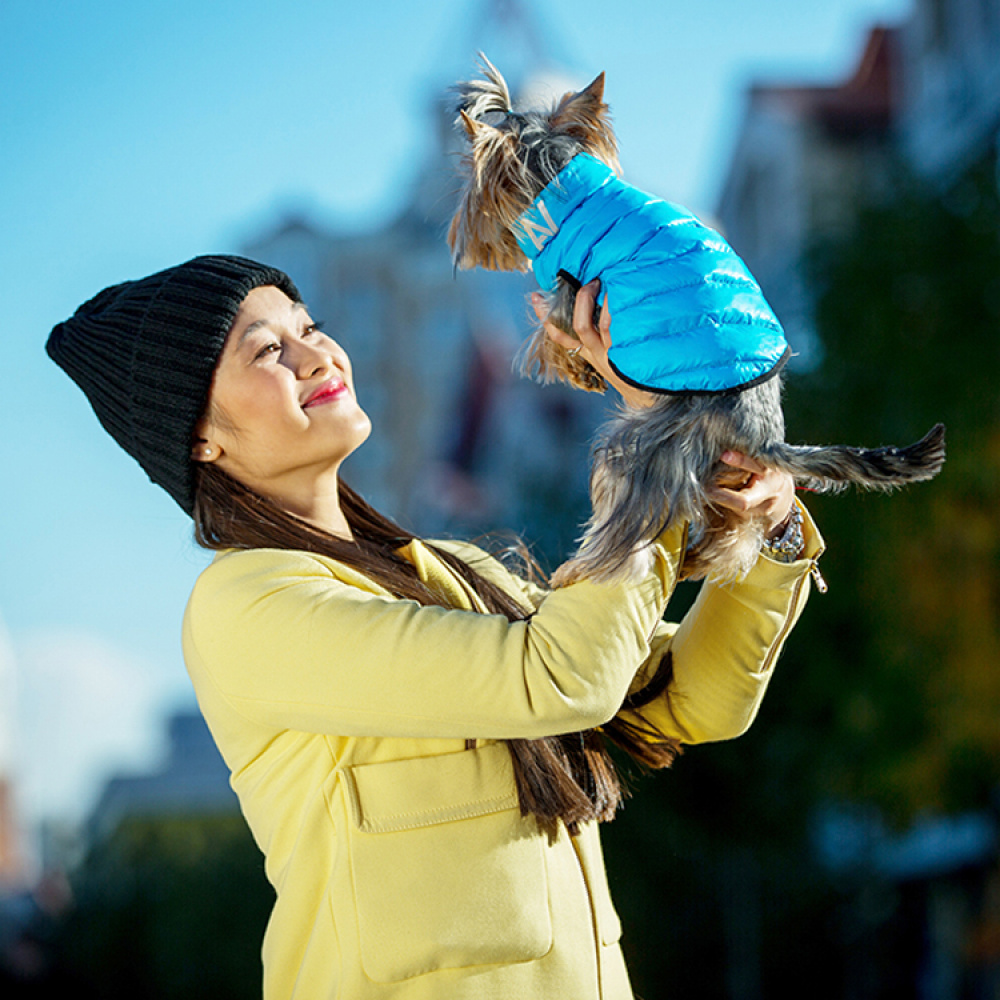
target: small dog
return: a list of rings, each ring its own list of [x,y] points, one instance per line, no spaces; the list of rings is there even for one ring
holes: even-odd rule
[[[780,371],[790,353],[780,325],[751,275],[723,238],[682,209],[640,192],[619,180],[617,144],[603,96],[604,74],[582,91],[568,94],[549,109],[515,111],[502,75],[482,56],[483,78],[459,85],[458,120],[471,145],[465,160],[465,188],[447,237],[457,267],[517,271],[532,269],[546,297],[549,321],[570,334],[576,291],[596,276],[615,309],[609,363],[624,380],[661,396],[649,409],[622,406],[600,433],[595,446],[591,476],[592,513],[574,557],[553,577],[556,586],[581,578],[610,579],[641,572],[649,557],[649,542],[678,519],[690,525],[684,577],[727,581],[741,578],[756,561],[765,534],[763,518],[749,522],[712,503],[713,487],[739,484],[719,456],[731,448],[793,475],[799,484],[818,491],[839,491],[851,484],[882,491],[935,476],[944,463],[944,427],[939,424],[911,447],[864,450],[842,446],[791,446],[784,442]],[[589,391],[605,391],[605,381],[585,360],[553,343],[541,324],[521,355],[522,370],[545,381],[562,380]]]

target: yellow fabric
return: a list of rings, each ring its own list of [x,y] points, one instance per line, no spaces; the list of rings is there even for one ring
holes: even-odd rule
[[[670,648],[676,669],[673,690],[651,711],[666,733],[690,742],[734,736],[753,720],[783,639],[805,600],[807,569],[821,546],[813,532],[809,558],[785,566],[762,558],[745,582],[722,589],[707,586],[680,628],[659,622],[676,577],[683,534],[677,530],[656,543],[654,567],[642,581],[612,585],[583,582],[549,593],[526,584],[474,546],[440,542],[536,611],[525,623],[475,612],[471,590],[421,542],[406,551],[423,579],[457,605],[453,611],[395,599],[365,576],[334,561],[300,552],[260,550],[222,553],[197,581],[184,619],[184,654],[204,716],[233,775],[231,780],[278,895],[263,947],[265,1000],[473,998],[631,998],[595,824],[571,839],[563,828],[551,844],[518,809],[509,754],[498,740],[580,730],[605,723]]]

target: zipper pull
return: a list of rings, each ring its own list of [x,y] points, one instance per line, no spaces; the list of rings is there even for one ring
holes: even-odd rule
[[[828,592],[828,586],[818,567],[818,563],[814,561],[811,565],[809,571],[814,580],[816,588],[819,593],[824,594]]]

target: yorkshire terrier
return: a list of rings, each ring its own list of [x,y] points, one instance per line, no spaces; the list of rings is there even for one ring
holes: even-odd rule
[[[614,308],[609,363],[622,380],[659,396],[650,408],[623,406],[601,431],[595,446],[591,476],[592,513],[574,557],[556,573],[555,586],[580,578],[609,579],[643,571],[652,539],[675,521],[687,522],[689,546],[682,571],[686,578],[728,581],[741,578],[755,562],[764,539],[764,518],[745,520],[712,502],[713,488],[740,485],[719,457],[730,448],[792,475],[798,484],[818,491],[839,491],[851,484],[882,491],[935,476],[944,463],[944,427],[939,424],[914,445],[866,450],[844,446],[793,446],[784,442],[780,371],[790,354],[782,329],[745,265],[721,237],[684,210],[621,182],[616,140],[603,96],[604,76],[543,110],[514,110],[504,78],[483,55],[483,78],[459,85],[458,120],[471,145],[464,159],[465,187],[448,235],[456,267],[514,271],[532,270],[545,296],[549,321],[572,336],[576,291],[596,277]],[[540,325],[522,353],[522,370],[545,381],[561,380],[590,391],[605,391],[605,380],[582,357],[555,344]]]

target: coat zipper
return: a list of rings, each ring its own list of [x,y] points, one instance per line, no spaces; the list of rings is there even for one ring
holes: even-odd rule
[[[787,615],[785,617],[782,627],[774,641],[762,666],[761,673],[767,672],[772,665],[773,661],[791,628],[794,611],[798,603],[802,589],[809,576],[813,576],[816,581],[817,589],[822,593],[827,592],[828,588],[826,583],[819,571],[816,561],[813,559],[808,573],[801,576],[796,583]]]

